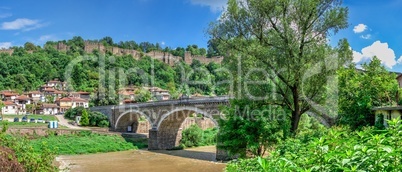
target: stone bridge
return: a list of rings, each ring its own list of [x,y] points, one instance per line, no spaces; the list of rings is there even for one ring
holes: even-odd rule
[[[146,119],[152,127],[149,131],[149,138],[148,149],[152,150],[165,149],[171,149],[179,145],[179,142],[181,138],[181,130],[180,126],[187,117],[195,116],[196,115],[211,119],[217,126],[217,120],[221,114],[220,107],[229,104],[229,97],[224,96],[222,97],[192,98],[187,98],[175,100],[159,101],[143,103],[110,106],[94,107],[90,109],[93,111],[98,111],[108,115],[112,130],[117,131],[127,131],[128,126],[132,127],[134,132],[139,123],[138,121],[142,119]]]

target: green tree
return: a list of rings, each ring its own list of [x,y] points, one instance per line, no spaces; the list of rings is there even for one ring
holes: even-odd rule
[[[288,134],[289,126],[284,113],[280,107],[268,106],[261,102],[242,99],[244,100],[232,100],[230,103],[231,106],[224,109],[225,113],[225,119],[221,119],[219,122],[220,128],[220,132],[218,135],[218,148],[220,148],[228,151],[232,154],[238,154],[242,157],[245,157],[249,153],[255,156],[262,156],[268,148],[273,147],[280,139],[285,139]]]
[[[80,125],[85,126],[89,126],[90,122],[89,124],[89,115],[87,111],[85,109],[84,111],[83,109],[82,114],[80,122]]]
[[[138,102],[146,102],[150,100],[151,100],[151,93],[147,90],[143,88],[136,90],[135,93],[135,101]]]
[[[356,70],[353,63],[349,68],[343,69],[339,71],[339,118],[338,123],[343,124],[350,125],[352,129],[354,129],[369,125],[374,125],[375,120],[372,108],[378,106],[389,106],[397,104],[395,97],[396,97],[398,89],[398,85],[395,74],[391,74],[381,65],[381,61],[376,57],[374,57],[371,62],[362,65],[362,70]]]
[[[222,15],[221,19],[211,26],[209,32],[213,40],[217,40],[222,52],[231,52],[224,58],[235,76],[239,66],[244,73],[251,68],[264,69],[268,74],[258,74],[266,77],[261,81],[266,81],[272,85],[274,89],[268,90],[259,90],[255,89],[253,95],[275,95],[269,103],[278,104],[283,107],[291,110],[291,132],[296,133],[301,115],[311,110],[311,102],[319,104],[325,100],[325,85],[329,76],[335,75],[336,70],[352,59],[350,53],[334,54],[339,51],[351,51],[346,46],[347,40],[340,41],[338,49],[334,49],[329,46],[327,39],[329,35],[347,27],[348,8],[341,6],[341,0],[329,0],[325,1],[309,0],[228,0],[228,7]],[[236,77],[235,83],[243,83],[250,78],[245,73]],[[243,91],[236,94],[237,98],[250,97],[247,91],[240,88],[234,89]]]
[[[34,44],[30,42],[26,42],[24,45],[25,50],[30,51],[36,50],[37,48]]]

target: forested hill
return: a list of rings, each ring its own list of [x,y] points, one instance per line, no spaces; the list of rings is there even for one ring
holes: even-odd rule
[[[110,54],[100,55],[96,52],[89,54],[85,53],[80,45],[83,41],[82,38],[75,37],[71,40],[67,41],[71,47],[68,51],[58,51],[52,46],[46,46],[42,47],[27,43],[22,47],[13,47],[14,52],[12,54],[4,53],[0,53],[0,90],[10,89],[22,92],[36,90],[47,81],[57,78],[62,81],[66,81],[65,74],[68,65],[73,66],[71,74],[71,85],[74,90],[79,90],[91,92],[95,95],[99,92],[105,92],[109,94],[103,99],[104,104],[112,104],[116,103],[117,99],[112,93],[117,93],[118,89],[129,85],[138,86],[157,86],[169,90],[173,96],[183,93],[192,94],[198,93],[208,95],[218,95],[227,94],[226,89],[222,87],[213,87],[217,81],[226,79],[220,74],[214,71],[220,67],[220,64],[213,63],[203,64],[195,59],[191,65],[180,62],[170,66],[158,60],[145,56],[137,60],[130,55],[112,56]],[[84,55],[89,55],[90,59],[83,59]],[[104,68],[100,61],[100,60],[105,62]],[[52,44],[52,42],[48,42],[47,45]],[[194,72],[194,70],[203,72]]]

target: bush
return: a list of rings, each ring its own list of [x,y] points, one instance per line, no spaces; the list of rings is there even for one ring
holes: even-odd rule
[[[200,146],[202,142],[203,138],[203,132],[201,128],[196,125],[191,125],[190,127],[184,130],[183,130],[182,134],[182,138],[181,143],[182,143],[187,147]]]
[[[75,120],[76,115],[77,116],[81,116],[83,111],[86,110],[82,107],[77,107],[75,108],[71,108],[66,111],[64,115],[64,117],[68,119]]]
[[[304,143],[297,139],[289,139],[284,142],[263,161],[259,166],[266,171],[374,171],[400,171],[402,168],[402,128],[401,121],[395,119],[388,122],[390,127],[386,130],[377,130],[373,127],[367,128],[363,128],[363,130],[351,132],[349,128],[338,127],[327,130],[323,136]],[[248,168],[252,168],[247,165],[230,165],[229,170],[240,171],[244,171]]]
[[[183,129],[181,144],[186,147],[194,147],[199,146],[212,145],[216,144],[216,138],[218,130],[219,129],[214,128],[208,129],[203,131],[198,125],[191,125],[190,127],[184,130]]]

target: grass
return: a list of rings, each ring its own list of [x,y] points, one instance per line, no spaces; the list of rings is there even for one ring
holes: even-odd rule
[[[28,119],[32,118],[39,119],[37,118],[42,118],[44,120],[57,121],[57,118],[53,115],[37,115],[29,114],[31,115],[27,115]],[[4,115],[4,118],[7,119],[7,118],[10,119],[15,119],[13,118],[18,117],[20,121],[22,117],[26,115]]]
[[[147,148],[148,146],[148,139],[144,138],[130,138],[126,137],[124,138],[127,142],[131,143],[139,149]]]
[[[103,152],[110,152],[137,149],[132,143],[128,142],[120,136],[114,135],[103,135],[99,134],[91,133],[87,131],[83,131],[78,134],[70,135],[52,136],[46,137],[42,137],[31,141],[31,144],[35,151],[41,151],[41,148],[44,142],[51,150],[56,152],[57,155],[62,155],[85,154]]]

